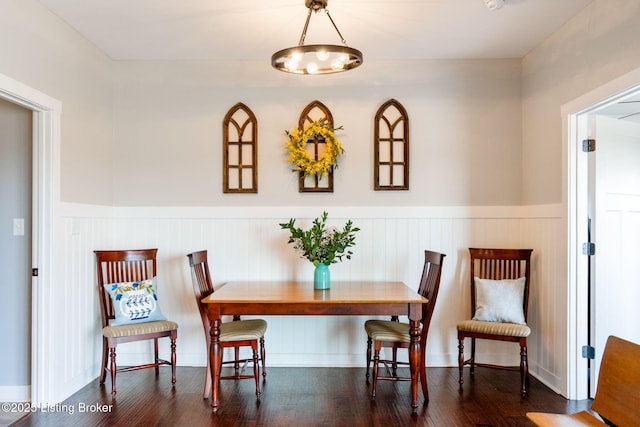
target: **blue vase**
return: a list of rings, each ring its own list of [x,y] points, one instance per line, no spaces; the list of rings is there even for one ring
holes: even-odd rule
[[[328,266],[320,262],[316,267],[314,273],[314,289],[318,289],[321,290],[330,288],[330,271]]]

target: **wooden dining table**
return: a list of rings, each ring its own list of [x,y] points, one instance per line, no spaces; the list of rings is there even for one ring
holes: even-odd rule
[[[220,363],[222,356],[222,349],[220,345],[220,327],[222,316],[230,315],[405,315],[409,317],[411,342],[409,349],[409,360],[411,376],[411,406],[413,414],[417,412],[419,371],[421,350],[420,339],[422,304],[428,301],[404,283],[396,281],[332,281],[330,290],[314,290],[313,282],[291,281],[238,281],[228,282],[215,289],[213,293],[201,300],[207,304],[211,338],[210,343],[210,365],[212,381],[211,406],[214,412],[220,407],[219,387]]]

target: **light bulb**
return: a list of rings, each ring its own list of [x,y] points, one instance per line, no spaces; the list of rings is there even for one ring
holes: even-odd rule
[[[306,67],[306,69],[309,74],[313,74],[317,73],[318,69],[318,65],[314,62],[310,62]]]
[[[292,71],[293,71],[298,67],[299,63],[299,61],[298,61],[293,58],[288,58],[285,62],[284,64],[287,70]]]
[[[321,61],[326,61],[329,57],[329,53],[326,51],[323,50],[321,51],[316,52],[316,58]]]
[[[488,9],[491,10],[497,10],[503,7],[504,5],[504,0],[485,0],[485,4]]]

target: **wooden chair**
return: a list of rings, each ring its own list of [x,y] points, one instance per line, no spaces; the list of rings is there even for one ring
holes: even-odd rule
[[[172,369],[172,383],[176,383],[176,344],[178,324],[167,320],[151,321],[117,326],[109,325],[116,320],[116,311],[112,299],[104,285],[137,282],[156,278],[156,257],[157,249],[147,249],[143,250],[95,250],[97,266],[97,284],[101,310],[103,341],[103,350],[100,380],[100,384],[104,384],[107,371],[111,372],[112,390],[112,396],[116,394],[116,373],[154,367],[158,376],[160,365],[169,365]],[[116,362],[116,349],[118,344],[152,339],[154,342],[154,363],[118,368]],[[171,361],[159,359],[158,344],[158,339],[164,337],[170,337]]]
[[[410,341],[409,324],[397,321],[395,317],[391,320],[367,320],[364,326],[367,333],[367,365],[366,376],[368,382],[369,376],[369,367],[371,363],[372,345],[373,343],[373,374],[372,397],[376,398],[377,380],[410,381],[412,378],[399,376],[397,372],[397,365],[408,365],[408,362],[398,362],[397,357],[397,348],[409,348]],[[440,253],[425,250],[425,260],[418,292],[429,301],[422,308],[422,328],[420,338],[421,349],[420,358],[420,380],[425,401],[429,401],[426,372],[426,359],[425,355],[428,331],[438,295],[442,266],[445,255]],[[392,348],[392,360],[380,359],[380,352],[383,347]],[[380,362],[385,365],[388,375],[379,375],[379,369]]]
[[[265,361],[264,336],[267,329],[267,322],[261,319],[241,320],[239,316],[234,316],[234,321],[222,323],[220,329],[220,348],[234,348],[235,360],[223,361],[217,369],[220,370],[224,364],[234,364],[234,375],[219,376],[220,379],[246,379],[255,378],[256,396],[260,396],[259,369],[259,361],[262,361],[262,376],[266,378]],[[207,304],[203,303],[202,299],[214,292],[207,260],[207,250],[195,252],[187,255],[191,271],[192,281],[195,298],[199,309],[204,330],[207,347],[207,367],[203,398],[207,399],[211,391],[212,382],[210,366],[210,359],[208,351],[211,343],[210,326],[207,310]],[[240,359],[239,352],[241,347],[251,347],[253,356],[249,359]],[[253,375],[244,375],[243,371],[248,362],[253,362]],[[260,355],[258,358],[258,341],[260,346]],[[240,364],[244,365],[241,370]]]
[[[531,249],[484,249],[470,248],[470,272],[471,308],[472,319],[457,324],[459,347],[459,386],[462,390],[463,380],[463,365],[470,365],[470,375],[474,374],[475,366],[480,366],[520,371],[521,379],[521,396],[527,395],[528,381],[527,338],[531,332],[530,328],[526,325],[530,278],[530,269]],[[482,339],[514,342],[520,344],[520,367],[509,367],[485,363],[479,363],[475,361],[476,339]],[[464,360],[464,338],[471,338],[471,354],[469,359]],[[495,295],[501,298],[494,299]]]
[[[596,394],[591,406],[591,412],[587,410],[572,414],[559,414],[535,412],[527,413],[527,417],[539,426],[554,426],[558,427],[567,426],[596,426],[615,425],[620,427],[637,426],[640,421],[640,345],[611,335],[607,340],[599,372]]]

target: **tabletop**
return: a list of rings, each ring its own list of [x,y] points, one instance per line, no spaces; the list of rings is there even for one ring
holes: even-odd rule
[[[289,281],[232,281],[224,284],[202,300],[205,303],[244,303],[248,302],[279,303],[285,304],[294,303],[327,304],[325,303],[345,304],[362,303],[366,304],[387,303],[424,303],[428,301],[402,282],[394,281],[332,281],[330,290],[313,290],[313,282]]]

